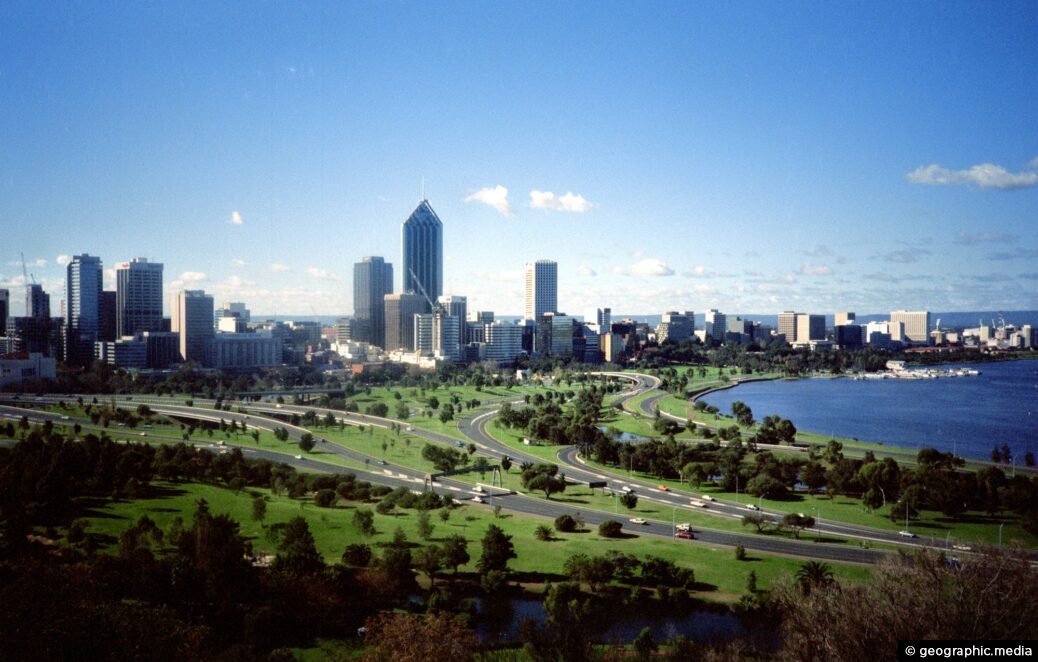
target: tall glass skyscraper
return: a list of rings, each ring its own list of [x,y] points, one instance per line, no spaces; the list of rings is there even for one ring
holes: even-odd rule
[[[557,312],[557,291],[558,287],[557,270],[557,262],[543,259],[535,262],[527,262],[525,266],[525,319],[539,321],[544,313],[552,313]]]
[[[121,337],[132,335],[139,331],[161,331],[163,320],[163,294],[162,290],[163,268],[162,263],[152,263],[143,258],[135,258],[129,262],[124,262],[117,265],[116,270],[117,287],[116,291],[117,303],[117,335]]]
[[[403,223],[401,228],[403,276],[403,291],[421,294],[424,288],[425,295],[434,303],[443,292],[443,254],[442,223],[427,201],[423,199],[412,213]],[[426,312],[432,312],[427,301]],[[415,281],[416,276],[420,284],[420,288]]]
[[[67,330],[65,351],[66,361],[74,365],[88,365],[93,359],[94,351],[94,343],[98,338],[103,280],[102,263],[99,257],[84,254],[73,257],[66,270],[66,326]]]
[[[393,269],[391,264],[385,262],[381,256],[365,257],[354,265],[354,312],[350,338],[355,341],[366,342],[381,348],[385,348],[385,295],[393,293]]]

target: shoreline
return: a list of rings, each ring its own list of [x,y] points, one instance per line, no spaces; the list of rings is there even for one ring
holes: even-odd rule
[[[863,440],[841,434],[827,433],[797,426],[799,435],[818,437],[818,441],[799,441],[788,448],[802,450],[810,446],[819,444],[823,447],[831,439],[844,443],[845,452],[849,449],[861,452],[871,451],[878,456],[881,452],[890,455],[897,456],[898,462],[909,461],[914,463],[917,452],[923,448],[935,448],[934,444],[917,444],[913,447],[888,441]],[[691,394],[686,402],[694,403],[711,394],[729,390],[738,386],[755,382],[815,380],[844,378],[859,381],[852,373],[844,374],[818,374],[794,377],[751,377],[746,379],[734,380],[730,383],[711,387]],[[993,462],[990,458],[965,456],[955,453],[956,457],[963,459],[967,465],[979,468],[988,467],[1000,467],[1008,476],[1012,470],[1032,476],[1038,475],[1038,467]],[[999,359],[989,363],[999,364],[1011,361],[1032,361],[1038,363],[1038,357],[1027,356]],[[875,378],[866,381],[915,381],[921,379],[916,377],[901,378],[891,377]],[[721,418],[735,422],[729,414],[718,413]],[[943,366],[960,366],[959,362],[951,362]],[[920,366],[925,369],[933,369],[935,366]],[[923,380],[931,381],[930,377]]]

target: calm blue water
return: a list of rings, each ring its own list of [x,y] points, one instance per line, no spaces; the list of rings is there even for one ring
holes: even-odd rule
[[[734,401],[741,400],[749,406],[758,421],[768,415],[779,415],[790,420],[800,430],[898,446],[914,451],[927,446],[954,452],[963,457],[990,459],[993,445],[1008,444],[1020,464],[1026,451],[1038,452],[1038,361],[1029,360],[970,365],[982,372],[981,376],[927,380],[875,380],[855,381],[850,378],[755,382],[710,394],[703,399],[728,414]]]

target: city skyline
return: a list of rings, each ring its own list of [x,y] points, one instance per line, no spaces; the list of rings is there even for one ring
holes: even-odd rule
[[[11,290],[11,316],[24,314],[22,252],[32,279],[51,295],[51,314],[59,315],[66,265],[74,254],[101,256],[106,290],[115,290],[114,265],[141,255],[165,265],[163,313],[179,290],[205,290],[218,303],[241,300],[259,315],[348,315],[354,310],[352,267],[365,256],[400,259],[400,224],[427,197],[443,224],[443,294],[467,296],[468,308],[520,316],[524,309],[524,263],[542,258],[558,263],[559,311],[592,319],[597,307],[632,315],[714,308],[734,314],[835,311],[1038,309],[1038,29],[1030,3],[911,5],[882,2],[848,7],[805,2],[769,12],[753,5],[701,6],[551,5],[305,5],[188,4],[120,7],[119,11],[13,2],[0,9],[0,117],[6,149],[0,151],[0,287]]]

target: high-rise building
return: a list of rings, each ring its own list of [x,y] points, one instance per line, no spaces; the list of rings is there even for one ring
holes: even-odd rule
[[[597,314],[596,319],[600,334],[601,333],[609,333],[611,326],[611,308],[607,307],[597,309]]]
[[[893,340],[913,344],[930,344],[930,313],[926,311],[910,311],[900,310],[890,312],[890,320],[892,327]]]
[[[713,339],[718,342],[723,343],[727,332],[727,316],[716,309],[709,309],[704,317],[705,323],[705,335]]]
[[[364,342],[380,347],[385,348],[385,295],[393,293],[393,269],[391,264],[385,262],[381,256],[362,257],[362,261],[354,264],[354,314],[350,329],[351,341]]]
[[[415,349],[414,324],[414,316],[423,313],[427,305],[426,299],[419,294],[411,293],[386,294],[384,298],[385,310],[385,348],[386,352],[399,351],[411,352]]]
[[[66,362],[75,365],[87,365],[94,359],[94,343],[98,340],[100,308],[103,282],[102,262],[99,257],[84,254],[74,256],[66,268],[66,327],[67,331],[65,352]]]
[[[34,283],[25,285],[26,304],[25,316],[38,319],[48,319],[51,317],[50,304],[50,296],[43,289],[42,285]]]
[[[795,343],[808,343],[826,339],[825,315],[798,313],[796,316],[796,322]]]
[[[214,309],[213,297],[202,290],[183,290],[175,295],[171,308],[172,330],[179,334],[179,353],[181,361],[191,361],[201,365],[206,365],[208,344],[215,334],[213,325]]]
[[[117,264],[116,268],[117,320],[117,333],[119,337],[130,336],[139,331],[161,331],[163,322],[163,309],[162,298],[163,264],[149,262],[144,258],[135,258],[130,261]]]
[[[485,326],[486,340],[486,358],[502,365],[512,364],[522,352],[522,339],[523,331],[522,327],[513,323],[499,320],[490,323]]]
[[[421,300],[424,306],[423,312],[431,312],[431,306],[425,300],[436,301],[443,291],[443,252],[442,223],[427,201],[423,199],[401,226],[403,282],[403,292],[425,293]]]
[[[682,313],[675,311],[670,311],[663,314],[660,323],[656,328],[657,342],[661,344],[668,340],[678,342],[690,340],[694,333],[694,311],[686,311]],[[610,333],[608,326],[604,331],[600,329],[600,333]]]
[[[788,344],[794,344],[797,340],[797,326],[796,322],[797,314],[793,311],[784,311],[778,315],[778,334],[784,336],[785,340]]]
[[[7,335],[7,321],[10,315],[10,294],[9,290],[0,288],[0,335]]]
[[[214,328],[218,328],[222,319],[226,318],[234,318],[247,325],[251,319],[251,313],[244,303],[238,302],[225,302],[221,308],[214,310]]]
[[[98,340],[105,341],[113,341],[117,339],[117,293],[113,290],[105,290],[101,292],[99,312],[99,317]]]
[[[525,267],[525,319],[532,320],[540,320],[545,313],[553,313],[558,312],[557,290],[558,286],[557,269],[557,262],[551,260],[541,259],[534,262],[526,262]]]
[[[834,326],[841,326],[853,324],[856,322],[856,314],[853,312],[836,312],[834,316]]]

